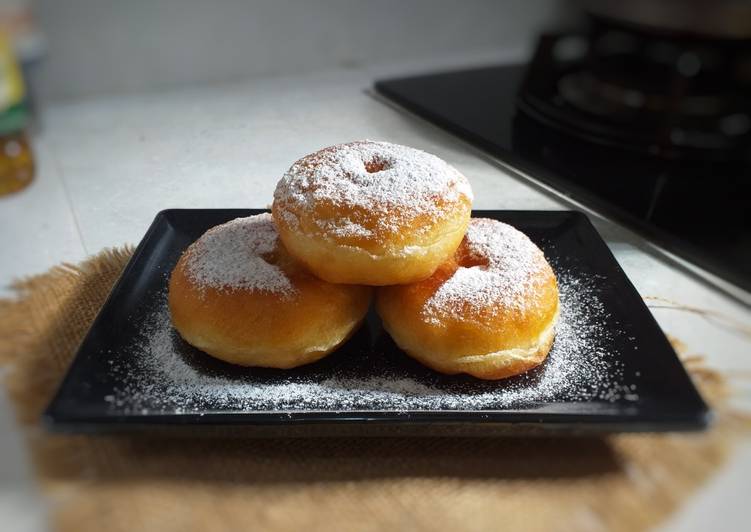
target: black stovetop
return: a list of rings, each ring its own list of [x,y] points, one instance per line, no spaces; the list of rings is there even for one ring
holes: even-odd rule
[[[746,290],[751,292],[751,208],[747,205],[751,194],[751,172],[746,161],[720,161],[705,157],[695,157],[689,160],[666,160],[608,145],[593,143],[535,119],[532,114],[520,111],[518,93],[525,80],[526,65],[502,66],[378,81],[375,85],[376,91],[405,108],[433,122],[513,166],[552,186],[566,195],[635,229],[669,251],[684,258]]]

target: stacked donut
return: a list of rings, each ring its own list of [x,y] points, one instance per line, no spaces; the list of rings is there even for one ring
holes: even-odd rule
[[[240,218],[209,230],[186,250],[173,271],[169,287],[169,305],[174,326],[186,341],[218,359],[246,366],[290,368],[320,359],[346,341],[363,321],[375,290],[376,306],[385,327],[399,347],[423,364],[446,374],[467,373],[483,379],[498,379],[518,374],[542,363],[552,345],[558,312],[557,279],[542,253],[525,235],[510,226],[491,219],[471,219],[472,191],[465,177],[441,159],[419,150],[384,142],[360,141],[327,148],[296,161],[276,186],[272,213]]]

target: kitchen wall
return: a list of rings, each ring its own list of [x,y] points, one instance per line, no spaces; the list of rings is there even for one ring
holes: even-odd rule
[[[45,100],[78,98],[98,94],[156,90],[183,84],[222,82],[256,76],[293,74],[342,67],[346,68],[372,64],[482,52],[491,58],[494,50],[526,51],[537,33],[562,9],[556,0],[297,0],[36,0],[36,15],[47,41],[47,52],[35,75],[38,94]]]

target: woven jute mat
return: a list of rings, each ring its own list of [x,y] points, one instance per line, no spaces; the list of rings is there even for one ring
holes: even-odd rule
[[[51,435],[39,425],[40,414],[50,400],[87,329],[130,256],[131,248],[106,251],[79,265],[64,265],[16,284],[17,299],[0,302],[0,366],[42,490],[49,501],[53,528],[65,531],[115,531],[264,530],[274,531],[465,530],[641,530],[659,523],[678,507],[723,464],[748,421],[725,408],[726,394],[722,378],[693,359],[688,367],[704,395],[720,414],[712,430],[699,434],[661,435],[627,435],[581,439],[447,439],[317,439],[299,440],[201,439],[140,436]]]

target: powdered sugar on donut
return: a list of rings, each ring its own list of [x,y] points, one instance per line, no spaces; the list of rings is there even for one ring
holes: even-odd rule
[[[472,201],[471,187],[464,176],[440,158],[420,150],[390,143],[365,140],[330,147],[298,160],[281,179],[275,191],[275,205],[283,214],[285,210],[310,211],[322,201],[356,209],[360,208],[377,214],[375,223],[380,231],[397,232],[407,223],[421,216],[429,222],[441,220],[443,208],[436,202],[457,203],[462,196]],[[327,219],[321,228],[337,236],[366,236],[371,232],[352,219]],[[285,221],[294,223],[294,217],[284,217]]]
[[[294,293],[294,287],[281,269],[265,260],[264,256],[275,251],[278,241],[278,233],[268,212],[259,215],[236,219],[211,229],[190,247],[187,253],[186,273],[199,287],[204,288],[253,290],[283,294]]]
[[[348,218],[340,218],[335,220],[319,220],[317,225],[329,233],[341,238],[357,237],[360,238],[369,238],[373,236],[373,232]]]
[[[456,271],[426,302],[423,309],[423,318],[432,323],[439,323],[447,317],[458,319],[473,315],[472,309],[506,309],[511,308],[522,310],[536,302],[535,293],[542,285],[540,272],[549,268],[542,251],[525,235],[511,226],[492,219],[472,219],[462,245],[469,258],[470,267],[460,266]]]

